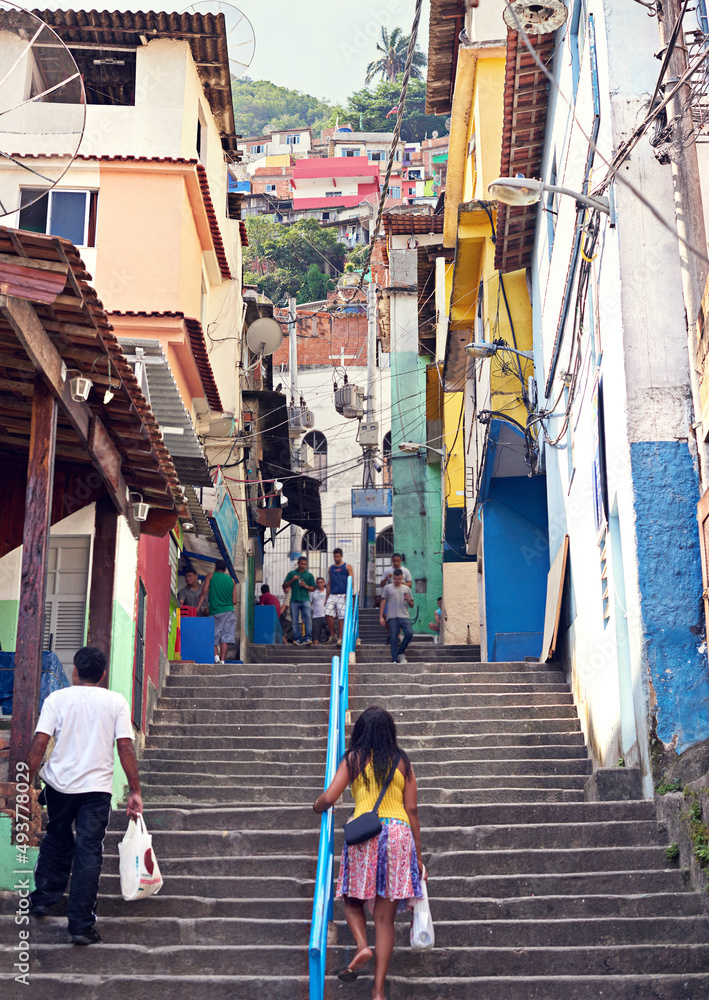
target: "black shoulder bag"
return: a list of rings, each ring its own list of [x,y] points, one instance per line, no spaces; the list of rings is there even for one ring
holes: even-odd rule
[[[351,820],[344,825],[344,836],[346,844],[351,846],[363,843],[379,835],[382,829],[382,824],[377,813],[385,794],[393,778],[402,755],[398,753],[391,769],[377,799],[373,810],[364,813],[355,819]]]

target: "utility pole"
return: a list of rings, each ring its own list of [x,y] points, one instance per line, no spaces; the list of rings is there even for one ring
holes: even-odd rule
[[[376,340],[377,328],[376,305],[376,289],[374,281],[370,279],[367,295],[367,381],[366,414],[364,422],[360,424],[359,441],[363,449],[363,486],[366,488],[375,486],[375,474],[374,461],[379,439],[379,429],[376,417]],[[373,606],[373,596],[370,592],[369,584],[374,572],[374,557],[370,550],[370,533],[375,534],[375,517],[362,518],[360,569],[360,585],[359,589],[361,606],[365,608]]]
[[[297,310],[295,297],[289,297],[289,353],[290,387],[291,393],[289,415],[294,412],[297,396]],[[295,475],[301,472],[300,452],[300,437],[291,437],[289,432],[290,444],[291,470]],[[296,546],[298,526],[291,523],[290,528],[290,545],[289,554],[292,561],[300,556],[300,545]]]
[[[700,470],[701,493],[709,487],[709,454],[701,422],[696,326],[708,273],[707,263],[680,242],[679,249],[688,332],[690,384],[693,398],[696,440]],[[696,144],[692,141],[671,158],[674,183],[676,222],[679,236],[706,256],[707,246]],[[663,45],[668,45],[683,5],[682,0],[663,0],[658,14],[659,31]],[[682,26],[669,62],[665,84],[678,80],[688,67],[684,31]],[[677,117],[673,138],[679,141],[686,127],[683,111],[691,93],[691,79],[677,94],[667,108],[668,117]]]

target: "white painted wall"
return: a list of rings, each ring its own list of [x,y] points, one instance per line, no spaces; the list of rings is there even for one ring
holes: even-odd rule
[[[688,374],[681,280],[675,242],[625,186],[617,185],[618,227],[610,229],[606,217],[592,271],[581,371],[568,435],[558,447],[545,447],[549,510],[550,560],[555,557],[567,532],[571,538],[572,622],[568,650],[572,685],[585,733],[597,764],[611,766],[623,755],[628,764],[643,767],[647,792],[650,788],[645,711],[647,699],[642,663],[643,629],[639,586],[633,481],[630,464],[630,442],[686,438],[688,431]],[[656,23],[636,4],[604,4],[598,0],[589,0],[588,11],[595,16],[602,114],[598,150],[607,159],[642,117],[657,76],[657,62],[651,57],[658,44]],[[533,272],[535,371],[540,387],[540,407],[548,406],[543,397],[573,240],[575,205],[572,199],[561,197],[551,260],[547,216],[540,210]],[[626,600],[624,608],[612,607],[610,621],[603,625],[600,555],[593,510],[593,393],[598,350],[603,353],[603,367],[609,506],[619,517]],[[575,108],[580,125],[574,121],[565,102],[552,95],[543,178],[549,182],[553,160],[556,155],[558,184],[580,191],[588,140],[593,115],[587,35]],[[674,220],[671,171],[658,163],[646,141],[639,144],[622,171],[669,220]],[[628,628],[635,719],[624,736],[621,732],[621,700],[617,625]],[[572,64],[568,31],[557,54],[560,88],[567,96],[573,95]],[[569,322],[549,402],[553,402],[562,390],[560,375],[568,368],[570,336]],[[562,427],[564,394],[548,426],[552,438]],[[603,161],[597,156],[593,181],[604,174]],[[596,328],[596,352],[591,349],[590,330]],[[609,582],[612,588],[613,566],[610,550]]]
[[[329,365],[299,369],[298,389],[315,415],[315,428],[325,434],[328,442],[328,470],[327,491],[321,492],[322,528],[328,539],[328,557],[324,565],[331,565],[333,548],[343,548],[344,559],[355,568],[355,585],[359,583],[361,519],[351,517],[351,489],[362,483],[362,449],[356,442],[359,421],[343,418],[334,410],[333,369]],[[288,557],[290,545],[290,532],[288,528],[277,538],[275,550],[268,545],[265,552],[263,580],[280,599],[283,595],[282,583],[286,573],[295,566]],[[390,429],[390,367],[382,367],[377,372],[377,411],[380,428],[380,442]],[[349,381],[366,390],[366,366],[347,368]],[[377,534],[391,524],[391,518],[376,518]],[[282,380],[288,385],[288,371],[274,372],[274,381]]]

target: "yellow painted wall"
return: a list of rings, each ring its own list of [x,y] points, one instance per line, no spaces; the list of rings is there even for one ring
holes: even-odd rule
[[[444,438],[446,450],[450,452],[447,463],[445,480],[446,500],[447,505],[451,507],[465,507],[465,452],[464,448],[465,440],[464,414],[461,418],[461,409],[464,403],[464,393],[460,392],[444,393]],[[460,431],[458,431],[460,421]]]

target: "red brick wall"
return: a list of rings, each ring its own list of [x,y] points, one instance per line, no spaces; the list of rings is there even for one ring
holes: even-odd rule
[[[337,314],[325,311],[315,313],[311,311],[303,312],[299,310],[297,324],[298,350],[298,364],[304,366],[320,365],[328,368],[340,364],[341,353],[344,349],[344,365],[349,366],[366,363],[367,314]],[[273,356],[273,365],[287,365],[289,360],[289,339],[285,337],[279,349]],[[275,314],[282,320],[288,319],[284,310]],[[277,382],[277,373],[273,378]]]

